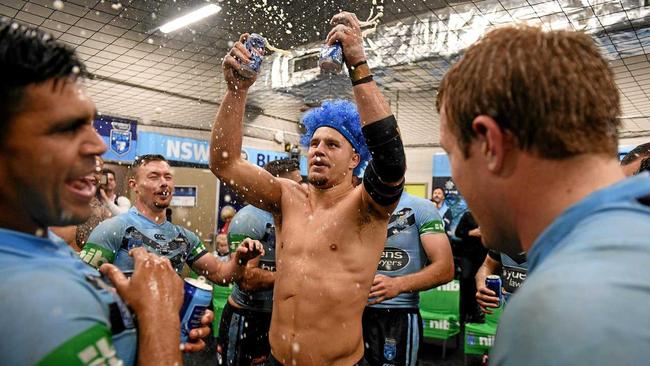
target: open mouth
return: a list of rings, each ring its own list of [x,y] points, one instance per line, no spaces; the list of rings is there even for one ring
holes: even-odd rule
[[[317,157],[313,159],[312,158],[311,164],[312,166],[317,167],[325,167],[329,166],[322,158],[318,157]]]
[[[93,177],[84,177],[81,178],[70,180],[65,183],[67,188],[74,194],[81,199],[86,200],[90,200],[95,195],[96,191],[96,187],[93,183]]]
[[[171,192],[168,190],[163,190],[165,191],[160,191],[156,193],[156,196],[160,197],[164,199],[169,198],[167,197],[171,196]]]

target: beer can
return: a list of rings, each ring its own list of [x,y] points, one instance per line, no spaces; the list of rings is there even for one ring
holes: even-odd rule
[[[325,44],[321,46],[319,61],[319,66],[322,72],[327,73],[335,74],[340,72],[342,68],[343,62],[343,54],[341,45],[337,42],[330,46]]]
[[[242,63],[242,68],[238,73],[243,77],[248,78],[252,78],[259,72],[263,58],[265,54],[265,48],[266,42],[265,38],[258,34],[253,33],[245,41],[244,45],[251,55],[250,62],[246,64]]]
[[[495,292],[496,294],[499,299],[499,303],[501,302],[502,286],[501,280],[500,276],[496,275],[488,275],[486,278],[485,283],[487,288]]]
[[[205,277],[200,276],[196,279],[186,278],[184,285],[184,301],[180,312],[181,324],[181,343],[185,343],[189,341],[189,334],[192,329],[201,327],[200,321],[206,310],[211,305],[212,297],[212,286],[206,282]]]

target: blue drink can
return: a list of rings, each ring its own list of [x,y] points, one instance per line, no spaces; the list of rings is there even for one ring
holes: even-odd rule
[[[327,73],[335,74],[340,72],[342,68],[343,62],[343,54],[341,45],[337,42],[330,46],[326,45],[321,45],[320,55],[319,60],[319,66],[322,72]]]
[[[192,329],[200,327],[200,321],[206,310],[210,306],[212,299],[212,286],[206,282],[205,278],[201,276],[198,279],[186,278],[184,285],[184,301],[180,312],[181,324],[181,343],[185,343],[189,341],[189,334]]]
[[[244,45],[251,55],[251,61],[247,64],[242,64],[242,68],[238,73],[243,77],[248,78],[252,78],[259,72],[263,58],[265,54],[265,49],[266,41],[263,37],[258,34],[253,33],[249,36],[245,42]]]
[[[502,284],[500,276],[496,275],[488,275],[486,278],[485,283],[487,288],[493,291],[497,294],[497,296],[499,299],[499,306],[501,301],[502,295],[501,297],[502,292],[501,287],[502,289]]]

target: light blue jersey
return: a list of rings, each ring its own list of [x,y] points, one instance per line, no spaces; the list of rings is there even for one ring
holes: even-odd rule
[[[512,295],[521,287],[527,276],[528,262],[524,252],[513,258],[503,253],[499,253],[491,250],[488,255],[502,264],[502,270],[500,276],[502,281],[502,285],[504,301],[507,303]]]
[[[229,243],[233,246],[238,246],[246,237],[260,241],[264,248],[265,254],[260,258],[259,268],[270,271],[275,272],[276,268],[275,263],[275,228],[272,214],[251,205],[248,205],[241,209],[233,218],[230,224],[228,236]],[[233,300],[244,309],[258,311],[271,312],[272,308],[273,290],[267,290],[248,292],[242,291],[236,283],[231,294]]]
[[[404,192],[401,197],[398,205],[389,219],[387,238],[378,267],[377,273],[392,277],[402,276],[418,272],[427,265],[428,258],[421,243],[420,237],[424,235],[437,234],[444,235],[444,226],[435,204],[428,200],[416,197]],[[372,306],[378,308],[417,308],[419,304],[419,292],[403,293],[394,298]]]
[[[137,349],[137,337],[133,317],[125,305],[101,279],[98,272],[79,260],[78,255],[63,243],[0,228],[0,315],[0,333],[3,339],[0,343],[0,365],[101,365],[116,364],[121,360],[126,366],[135,364]]]
[[[501,318],[494,349],[490,358],[491,365],[526,365],[531,366],[554,365],[647,365],[650,359],[650,317],[647,312],[650,298],[650,175],[646,173],[628,179],[593,193],[561,214],[537,239],[528,254],[529,266],[528,278],[510,301]]]
[[[208,252],[203,244],[194,233],[182,227],[165,221],[159,225],[138,212],[134,206],[129,211],[104,221],[94,229],[90,235],[87,243],[80,254],[82,260],[97,268],[103,263],[107,262],[114,264],[123,271],[132,271],[134,265],[133,258],[128,255],[129,250],[138,247],[145,247],[148,251],[168,258],[176,272],[180,274],[186,262],[191,268],[193,263]]]

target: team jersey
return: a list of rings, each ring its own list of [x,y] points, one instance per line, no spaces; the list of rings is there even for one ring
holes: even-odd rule
[[[134,265],[133,258],[128,255],[129,250],[138,247],[145,247],[148,251],[168,258],[176,272],[180,274],[186,262],[191,268],[193,263],[208,252],[203,244],[194,233],[182,227],[166,221],[158,224],[138,212],[133,206],[129,211],[102,222],[90,235],[86,244],[80,254],[81,260],[97,268],[103,263],[113,263],[123,271],[132,271]]]
[[[230,224],[228,238],[231,248],[236,248],[245,238],[249,238],[259,240],[264,248],[265,254],[260,259],[259,268],[270,271],[275,272],[275,228],[272,214],[251,205],[248,205],[241,209],[233,218]],[[268,290],[248,292],[242,291],[236,283],[231,294],[233,300],[244,309],[270,312],[272,308],[273,290]]]
[[[127,365],[135,364],[137,349],[137,335],[132,315],[126,306],[109,286],[103,282],[98,272],[80,261],[78,255],[63,243],[0,228],[0,298],[0,313],[2,317],[0,332],[3,340],[0,344],[0,365],[117,365],[120,361]]]
[[[565,210],[550,223],[535,240],[528,252],[528,276],[523,285],[511,299],[500,318],[495,342],[490,354],[490,364],[499,366],[520,365],[535,366],[558,365],[647,365],[650,358],[650,317],[646,306],[650,303],[650,214],[650,174],[644,173],[621,181],[592,193]]]
[[[503,253],[500,253],[490,250],[488,254],[494,259],[502,263],[502,268],[501,275],[504,300],[507,302],[512,294],[514,294],[522,285],[526,278],[528,265],[526,255],[524,252],[515,257],[511,257]]]
[[[388,226],[387,238],[378,267],[377,273],[392,277],[402,276],[418,272],[427,264],[428,258],[422,246],[420,238],[422,235],[445,234],[443,222],[434,203],[428,200],[416,197],[404,192],[397,207],[391,215]],[[400,294],[394,298],[372,306],[380,308],[415,308],[419,306],[419,292],[414,292]]]

